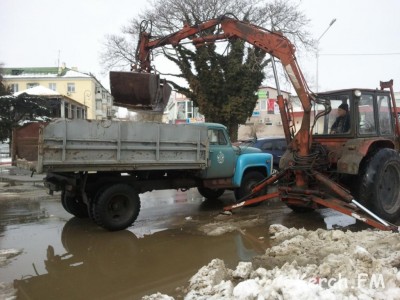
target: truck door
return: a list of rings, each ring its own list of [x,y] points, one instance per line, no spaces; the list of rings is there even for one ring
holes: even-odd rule
[[[235,167],[236,158],[236,154],[230,142],[225,130],[221,128],[208,128],[208,135],[210,147],[209,165],[206,171],[206,178],[221,178],[232,177],[234,173]]]

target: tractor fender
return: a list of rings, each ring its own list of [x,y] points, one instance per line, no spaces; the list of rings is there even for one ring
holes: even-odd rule
[[[238,157],[236,164],[235,171],[233,179],[233,187],[237,187],[241,186],[242,179],[245,173],[250,170],[258,170],[267,177],[271,174],[273,163],[273,158],[272,154],[266,153],[250,153],[248,154],[243,154]]]
[[[363,139],[353,139],[349,140],[344,144],[341,156],[337,162],[337,169],[338,173],[342,173],[356,175],[360,172],[359,171],[360,165],[364,157],[377,149],[384,148],[389,148],[394,149],[394,144],[392,140],[384,138],[365,138]]]

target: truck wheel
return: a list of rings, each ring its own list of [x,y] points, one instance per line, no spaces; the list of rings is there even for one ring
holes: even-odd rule
[[[95,201],[96,201],[92,209],[94,221],[100,226],[111,231],[121,230],[130,226],[136,219],[140,210],[140,200],[138,194],[131,186],[124,184],[114,184],[103,191]]]
[[[235,195],[236,201],[238,201],[241,199],[245,196],[250,194],[252,189],[254,185],[265,179],[265,176],[261,173],[257,171],[250,171],[244,175],[241,185],[239,188],[235,189],[234,193]],[[268,188],[266,187],[258,193],[257,192],[256,196],[260,196],[266,194],[268,190]]]
[[[79,218],[86,218],[89,216],[88,212],[88,208],[87,206],[80,198],[67,196],[67,192],[66,194],[65,191],[62,191],[61,196],[61,203],[64,209],[69,213]]]
[[[198,192],[204,197],[208,199],[216,199],[220,197],[226,191],[223,189],[214,189],[203,187],[198,187]]]
[[[100,188],[95,192],[93,192],[91,197],[90,198],[89,203],[89,207],[88,211],[90,219],[95,222],[96,222],[95,217],[95,208],[96,202],[99,197],[106,189],[110,187],[110,185],[105,185]]]
[[[365,205],[373,211],[380,217],[388,221],[392,222],[400,217],[400,159],[399,155],[395,150],[386,148],[378,151],[366,161],[359,175],[360,177],[360,186],[358,195],[361,203]]]

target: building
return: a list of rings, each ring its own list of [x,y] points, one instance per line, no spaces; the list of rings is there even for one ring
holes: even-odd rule
[[[192,101],[182,94],[173,91],[172,93],[166,109],[164,121],[168,123],[175,124],[188,123],[205,122],[205,117],[198,112],[198,108],[194,106]]]
[[[84,114],[84,118],[91,119],[105,119],[113,116],[115,112],[113,108],[113,103],[112,96],[92,74],[80,72],[75,68],[67,68],[64,63],[61,67],[19,68],[2,68],[4,84],[14,93],[37,86],[42,86],[59,93],[59,94],[75,101],[85,108]],[[66,107],[67,111],[73,111],[73,107]],[[69,105],[67,101],[65,105]]]
[[[252,115],[245,124],[239,126],[238,139],[245,139],[254,137],[255,133],[258,137],[267,136],[281,136],[284,134],[281,120],[281,116],[276,102],[277,98],[277,89],[267,86],[261,86],[258,92],[259,99],[254,110]],[[163,121],[172,124],[185,123],[204,122],[206,118],[198,112],[198,108],[193,106],[193,102],[185,96],[176,92],[172,92],[171,97],[166,110]],[[295,100],[294,107],[294,113],[295,123],[299,124],[301,122],[302,114],[301,105],[297,105]],[[291,93],[282,91],[283,96],[287,99],[290,98]]]
[[[279,108],[276,101],[278,94],[275,88],[267,86],[261,86],[258,91],[258,100],[251,117],[247,120],[245,124],[239,126],[238,139],[241,140],[251,138],[255,136],[259,137],[272,136],[282,136],[284,133]],[[281,91],[282,94],[285,99],[289,99],[291,95],[289,92]]]
[[[47,99],[47,101],[51,101],[52,113],[49,117],[56,118],[84,119],[86,118],[87,107],[80,103],[74,100],[69,97],[47,88],[39,85],[22,91],[16,92],[12,95],[17,97],[24,94],[32,96],[37,96],[43,99]]]

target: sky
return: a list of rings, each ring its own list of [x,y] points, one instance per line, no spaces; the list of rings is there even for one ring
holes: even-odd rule
[[[109,87],[107,74],[103,75],[99,57],[106,34],[120,34],[122,26],[128,24],[129,20],[151,4],[148,0],[56,0],[0,0],[0,62],[6,67],[51,67],[63,62],[69,67],[76,67],[82,71],[93,73],[105,87]],[[318,76],[318,91],[354,87],[377,88],[380,81],[394,80],[394,90],[400,92],[400,0],[294,0],[294,3],[299,3],[300,10],[310,19],[309,30],[315,39],[319,38],[333,19],[337,20],[321,38],[319,43]],[[316,92],[317,65],[316,51],[297,53],[299,64],[311,89]],[[274,86],[274,81],[265,83]]]

